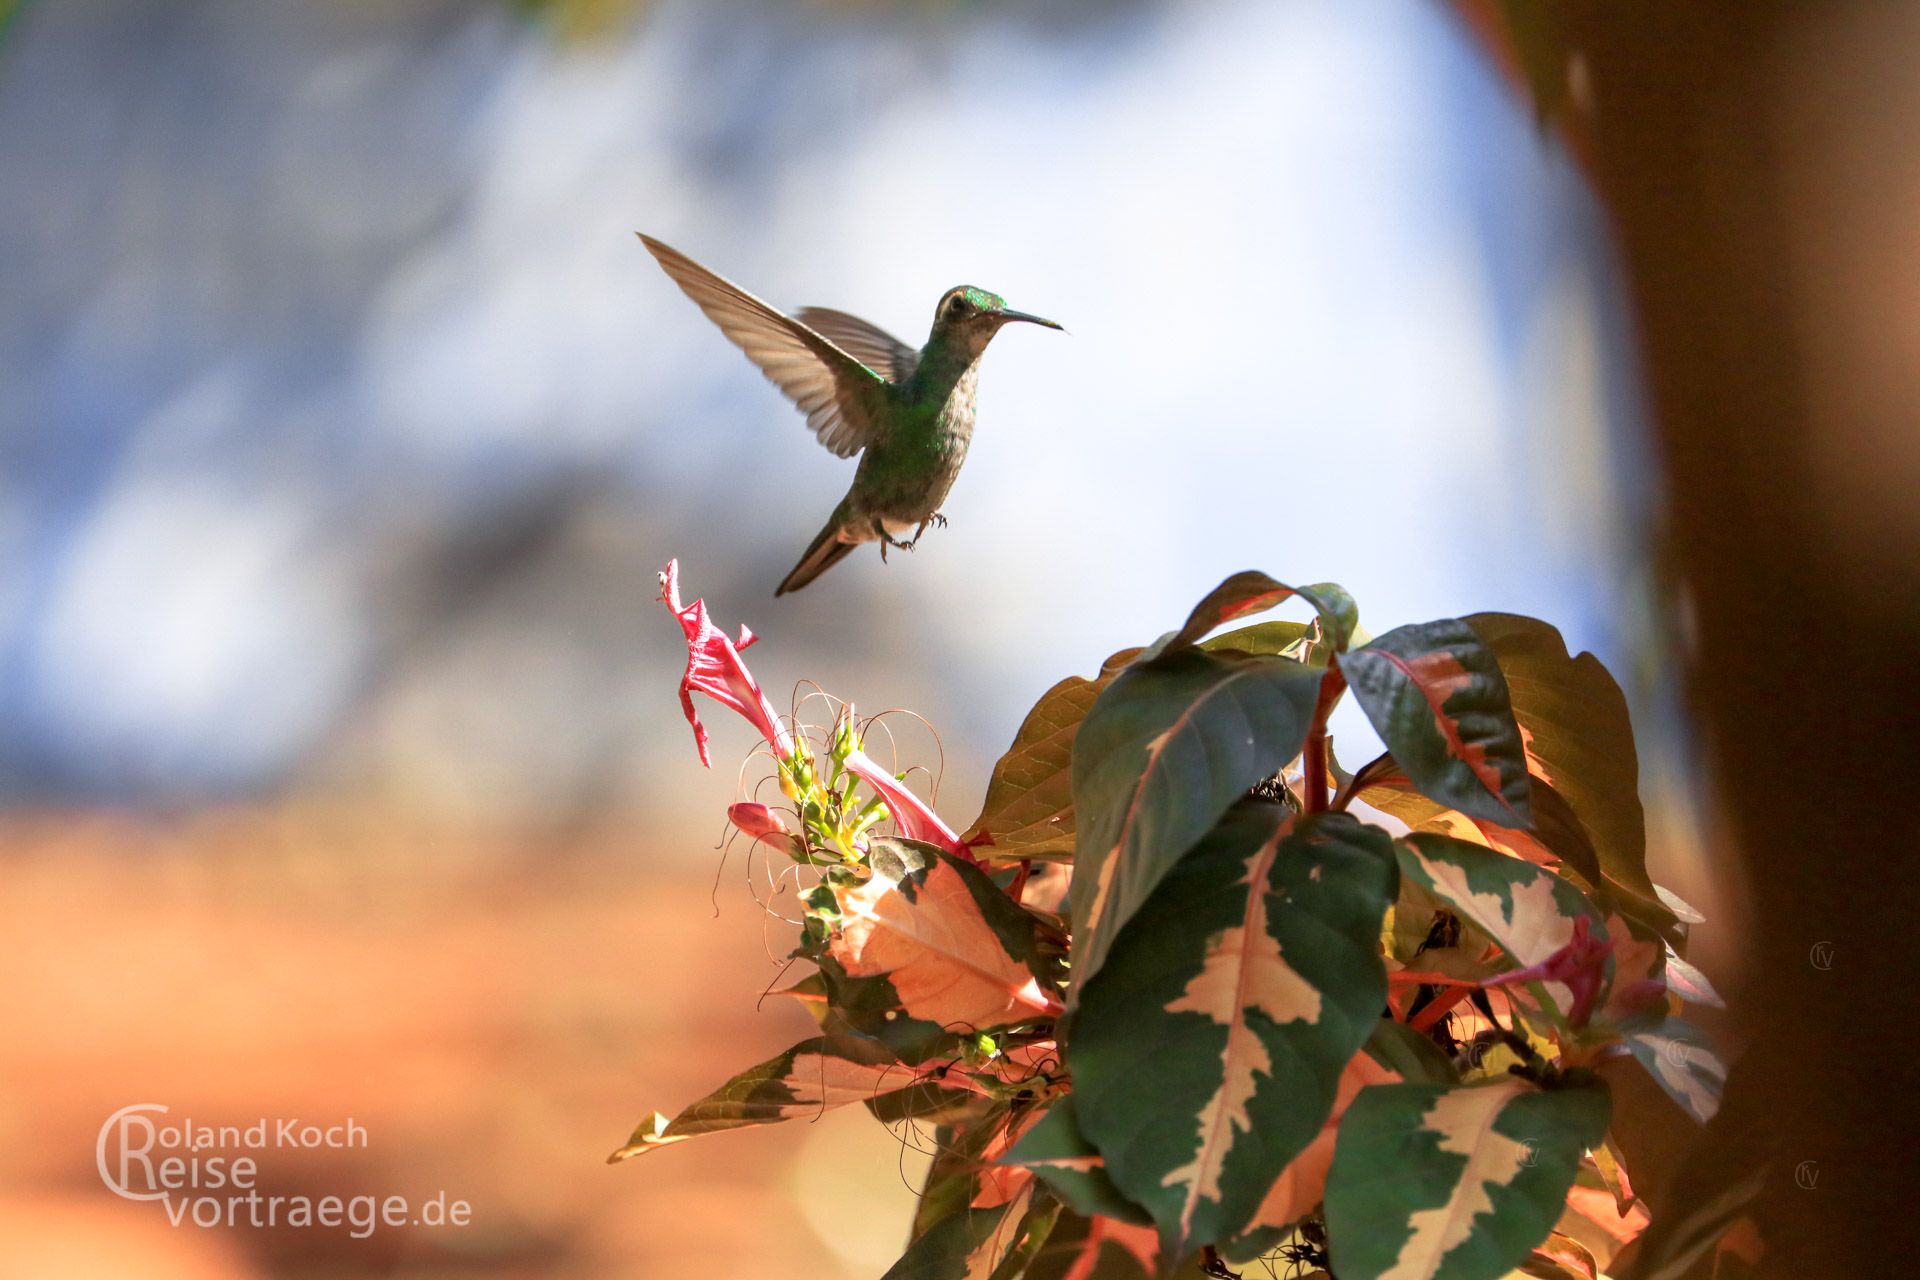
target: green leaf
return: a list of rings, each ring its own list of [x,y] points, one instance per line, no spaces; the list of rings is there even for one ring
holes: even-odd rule
[[[1665,934],[1674,921],[1660,900],[1645,868],[1645,820],[1638,792],[1638,764],[1629,711],[1624,695],[1603,664],[1590,652],[1571,657],[1558,630],[1542,621],[1515,615],[1482,612],[1465,620],[1493,652],[1508,685],[1514,715],[1522,731],[1529,771],[1552,786],[1590,835],[1605,888],[1617,890],[1640,908],[1632,913]]]
[[[1274,620],[1254,624],[1210,637],[1200,642],[1198,647],[1209,652],[1223,653],[1234,652],[1261,655],[1282,655],[1306,661],[1301,655],[1312,630],[1307,624],[1282,620]]]
[[[1634,1057],[1681,1107],[1702,1124],[1713,1118],[1722,1100],[1728,1068],[1705,1031],[1680,1019],[1643,1014],[1619,1028]]]
[[[1057,1099],[1038,1123],[1024,1135],[1002,1162],[1031,1169],[1075,1214],[1099,1215],[1135,1224],[1148,1224],[1153,1220],[1145,1210],[1125,1197],[1107,1175],[1102,1156],[1079,1129],[1072,1093]]]
[[[1382,1017],[1365,1044],[1366,1052],[1376,1061],[1409,1082],[1450,1085],[1457,1082],[1458,1074],[1450,1060],[1429,1037],[1390,1017]]]
[[[979,1031],[1052,1016],[1062,1008],[1055,991],[1056,965],[1040,945],[1037,920],[1007,897],[980,868],[921,842],[875,838],[868,847],[872,873],[866,881],[836,891],[842,920],[827,945],[827,956],[852,979],[885,976],[904,1016],[953,1031]]]
[[[1245,1227],[1282,1170],[1317,1135],[1333,1104],[1342,1071],[1375,1028],[1387,991],[1376,940],[1397,885],[1390,837],[1341,813],[1299,819],[1277,805],[1249,800],[1237,806],[1167,874],[1150,900],[1120,935],[1105,969],[1085,986],[1067,1045],[1078,1125],[1103,1155],[1108,1175],[1124,1197],[1147,1208],[1160,1228],[1166,1257],[1180,1257],[1203,1243],[1231,1238]]]
[[[1335,650],[1344,650],[1357,625],[1357,609],[1350,595],[1337,584],[1323,583],[1301,588],[1290,587],[1258,571],[1243,571],[1226,579],[1196,606],[1181,629],[1158,640],[1140,656],[1146,662],[1173,648],[1195,645],[1209,631],[1226,622],[1270,609],[1296,596],[1310,603],[1319,617],[1324,635],[1329,637]]]
[[[1521,967],[1540,963],[1573,940],[1576,920],[1587,917],[1591,937],[1603,941],[1608,937],[1602,914],[1569,881],[1531,863],[1495,851],[1484,846],[1434,834],[1414,833],[1397,842],[1403,875],[1444,902],[1493,941]],[[1563,983],[1550,982],[1542,984],[1562,1011],[1568,1009],[1574,995]],[[1605,969],[1610,979],[1614,962],[1609,956]]]
[[[1076,994],[1098,972],[1117,933],[1174,865],[1254,783],[1273,774],[1299,754],[1309,729],[1322,671],[1284,658],[1177,649],[1155,660],[1131,665],[1101,694],[1081,725],[1073,750],[1073,790],[1080,831],[1071,895],[1074,921],[1073,988]]]
[[[1520,734],[1511,710],[1506,683],[1492,652],[1465,622],[1451,619],[1395,629],[1360,649],[1340,655],[1338,663],[1361,706],[1402,770],[1422,793],[1451,809],[1508,827],[1525,828],[1531,824],[1525,758]]]
[[[608,1163],[617,1163],[658,1148],[709,1133],[781,1122],[793,1118],[812,1118],[836,1106],[866,1102],[918,1086],[923,1078],[919,1068],[902,1062],[887,1045],[862,1036],[829,1035],[806,1040],[782,1054],[741,1073],[670,1120],[657,1111],[637,1126],[627,1143],[608,1157]],[[950,1090],[956,1104],[967,1096]]]
[[[1596,1080],[1545,1091],[1515,1077],[1486,1084],[1456,1087],[1408,1083],[1367,1088],[1349,1109],[1340,1127],[1325,1203],[1332,1270],[1343,1280],[1492,1280],[1507,1275],[1555,1226],[1585,1150],[1603,1141],[1610,1113],[1609,1094]]]

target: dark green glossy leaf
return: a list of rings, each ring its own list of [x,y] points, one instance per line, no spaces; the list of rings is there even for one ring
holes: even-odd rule
[[[1326,1188],[1326,1212],[1332,1270],[1343,1280],[1495,1280],[1506,1275],[1546,1238],[1559,1218],[1583,1153],[1604,1139],[1610,1113],[1608,1093],[1597,1081],[1547,1090],[1513,1077],[1489,1083],[1454,1087],[1407,1083],[1363,1090],[1343,1119]]]
[[[1116,934],[1179,859],[1254,784],[1278,771],[1299,754],[1309,728],[1322,672],[1284,658],[1177,649],[1153,661],[1133,664],[1102,693],[1082,724],[1073,749],[1073,789],[1080,834],[1071,897],[1075,923],[1073,979],[1075,993],[1097,973]]]
[[[1397,884],[1391,838],[1340,813],[1299,819],[1277,805],[1248,800],[1236,807],[1165,876],[1152,898],[1121,933],[1102,972],[1087,983],[1066,1046],[1079,1128],[1104,1156],[1106,1173],[1124,1197],[1149,1209],[1161,1231],[1164,1257],[1180,1257],[1207,1241],[1226,1240],[1245,1228],[1283,1168],[1317,1135],[1333,1104],[1343,1070],[1375,1028],[1387,991],[1377,936]]]
[[[1531,824],[1525,755],[1504,679],[1492,652],[1468,625],[1457,619],[1399,628],[1339,657],[1338,662],[1355,696],[1400,768],[1425,796],[1461,813],[1509,827],[1524,828]]]
[[[1038,1123],[1026,1133],[1002,1162],[1032,1169],[1072,1211],[1085,1215],[1101,1215],[1137,1225],[1153,1221],[1145,1210],[1125,1197],[1108,1177],[1100,1153],[1079,1129],[1072,1093],[1057,1099]]]
[[[1458,1074],[1451,1061],[1429,1037],[1392,1018],[1382,1017],[1367,1041],[1364,1049],[1377,1062],[1391,1070],[1407,1082],[1450,1085],[1457,1082]]]

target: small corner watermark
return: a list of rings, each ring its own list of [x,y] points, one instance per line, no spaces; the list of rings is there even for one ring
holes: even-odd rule
[[[1834,962],[1834,944],[1830,941],[1823,940],[1814,943],[1809,950],[1809,962],[1814,969],[1824,972],[1832,970]]]
[[[160,1202],[172,1226],[237,1227],[345,1230],[353,1239],[366,1239],[382,1228],[466,1226],[472,1222],[472,1204],[441,1191],[419,1201],[399,1194],[270,1194],[260,1191],[262,1161],[271,1162],[276,1152],[365,1149],[369,1144],[368,1129],[351,1118],[320,1124],[297,1118],[259,1118],[247,1124],[205,1125],[188,1117],[174,1118],[168,1105],[138,1102],[118,1109],[103,1122],[96,1139],[96,1168],[103,1183],[116,1197],[137,1202]]]
[[[1820,1175],[1819,1162],[1812,1160],[1803,1160],[1795,1167],[1793,1176],[1796,1186],[1804,1190],[1813,1190],[1817,1188]]]

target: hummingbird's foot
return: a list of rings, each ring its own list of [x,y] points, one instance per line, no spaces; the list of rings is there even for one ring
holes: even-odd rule
[[[886,557],[886,551],[888,547],[911,550],[913,542],[904,542],[892,536],[885,526],[882,520],[876,517],[871,526],[876,537],[881,543],[883,562]]]
[[[947,524],[947,519],[940,512],[935,512],[917,526],[914,536],[910,541],[904,544],[905,549],[911,550],[915,548],[930,525],[936,527],[944,528]]]

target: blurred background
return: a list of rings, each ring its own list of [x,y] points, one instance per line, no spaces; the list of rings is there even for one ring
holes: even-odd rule
[[[1646,531],[1656,501],[1628,323],[1600,212],[1576,168],[1442,4],[1088,0],[1052,4],[739,0],[513,5],[502,0],[0,3],[0,926],[8,953],[0,1074],[0,1272],[25,1276],[879,1275],[903,1237],[919,1160],[861,1113],[709,1141],[613,1170],[600,1162],[647,1110],[671,1109],[798,1037],[807,1020],[759,998],[787,944],[716,844],[750,731],[716,715],[715,770],[701,771],[674,694],[685,652],[653,579],[671,556],[722,624],[760,633],[752,665],[778,701],[808,680],[870,712],[908,707],[935,729],[902,733],[901,760],[936,772],[941,811],[964,827],[1024,711],[1049,684],[1178,624],[1195,598],[1237,568],[1347,585],[1371,629],[1492,608],[1541,615],[1609,663],[1636,709],[1654,876],[1727,921],[1738,893],[1703,863],[1663,645],[1672,627]],[[644,254],[633,232],[653,233],[778,304],[844,307],[918,344],[946,287],[978,283],[1072,331],[1008,330],[985,359],[978,435],[943,528],[887,565],[865,550],[796,598],[771,597],[852,476]],[[178,1229],[99,1185],[94,1136],[111,1111],[152,1100],[211,1125],[287,1115],[365,1124],[369,1147],[262,1163],[275,1191],[464,1196],[474,1227],[378,1233]],[[1694,955],[1724,987],[1737,983],[1731,931],[1705,930]],[[1370,755],[1372,735],[1351,707],[1334,724],[1347,763]]]

